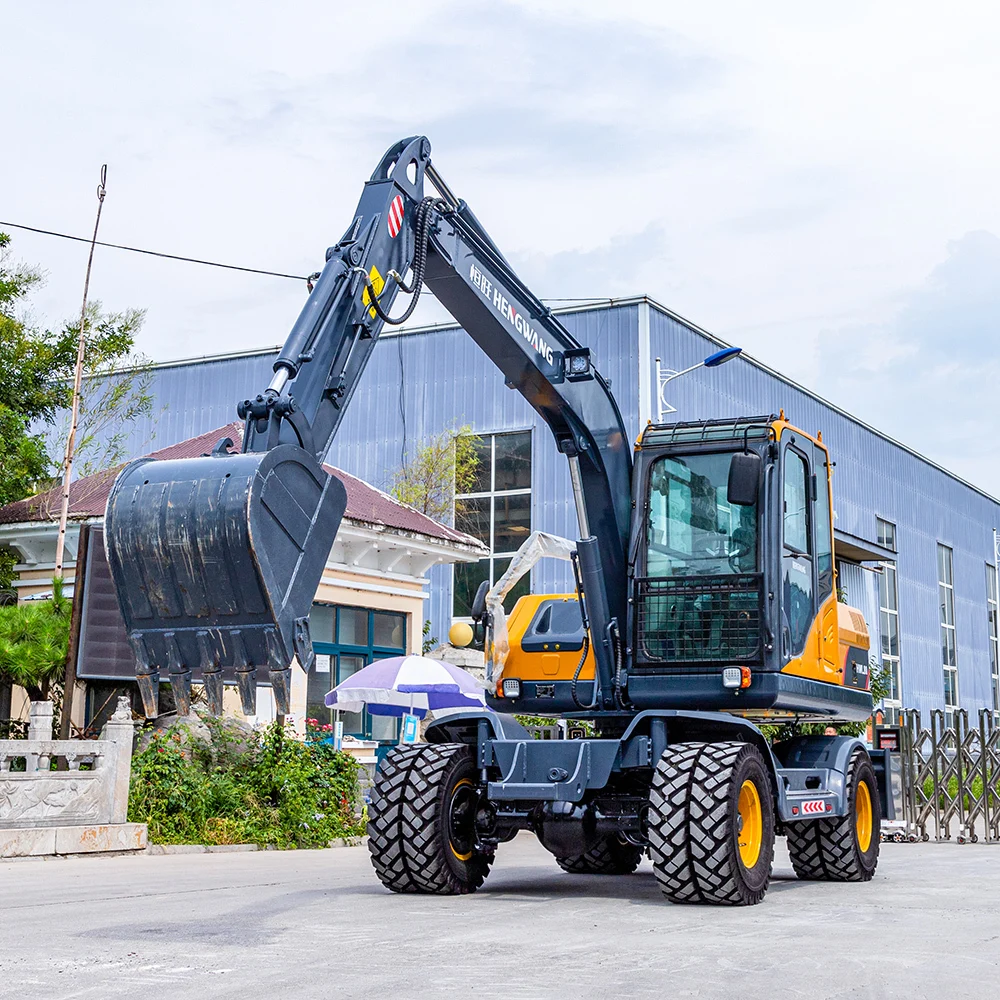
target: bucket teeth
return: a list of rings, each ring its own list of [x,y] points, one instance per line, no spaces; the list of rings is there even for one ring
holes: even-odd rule
[[[278,715],[288,715],[290,710],[291,667],[282,669],[270,669],[269,675]]]
[[[238,687],[243,713],[247,716],[256,716],[256,671],[252,666],[248,669],[239,669],[236,674]]]
[[[146,673],[137,673],[136,678],[143,704],[144,713],[147,719],[156,719],[159,714],[158,706],[159,686],[159,668],[153,668]]]
[[[189,716],[191,711],[191,683],[192,675],[190,670],[181,672],[171,673],[169,678],[178,716]]]
[[[223,696],[224,684],[222,670],[216,669],[214,670],[205,670],[203,676],[204,687],[208,709],[212,715],[221,715],[223,711]]]

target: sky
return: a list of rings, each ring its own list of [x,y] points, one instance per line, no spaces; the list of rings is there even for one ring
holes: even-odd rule
[[[698,3],[503,0],[300,6],[257,2],[81,3],[55,0],[43,6],[1,0],[5,85],[0,96],[5,150],[0,159],[0,220],[85,236],[92,230],[100,165],[109,164],[102,240],[302,276],[317,269],[352,217],[363,184],[388,146],[406,135],[427,134],[438,171],[472,208],[525,281],[542,299],[646,294],[999,497],[1000,457],[995,401],[1000,365],[1000,8],[984,2]],[[146,308],[139,349],[157,362],[282,343],[305,299],[304,283],[98,249],[90,292],[108,308]],[[79,311],[87,247],[10,228],[16,258],[43,269],[47,281],[31,300],[29,320],[55,327]],[[436,302],[420,305],[414,323],[446,319]]]

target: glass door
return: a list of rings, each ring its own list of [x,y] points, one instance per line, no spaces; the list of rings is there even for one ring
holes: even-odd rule
[[[375,660],[405,654],[407,625],[406,616],[401,613],[342,606],[314,605],[311,622],[316,663],[308,676],[307,718],[316,719],[321,727],[334,725],[334,712],[323,704],[326,693]],[[340,714],[345,735],[383,742],[396,742],[399,723],[396,717],[374,716],[367,711]]]
[[[368,738],[365,725],[367,712],[340,712],[340,718],[343,723],[343,731],[345,736],[349,735],[362,739]],[[337,683],[340,684],[366,665],[366,660],[364,656],[352,654],[340,654],[337,658]]]

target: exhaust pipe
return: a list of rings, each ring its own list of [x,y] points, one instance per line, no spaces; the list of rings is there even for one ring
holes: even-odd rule
[[[200,675],[211,712],[221,714],[224,680],[236,680],[244,714],[255,715],[257,682],[270,681],[279,713],[288,714],[293,657],[308,672],[314,657],[309,630],[309,611],[346,507],[346,490],[306,450],[288,443],[261,453],[228,453],[228,438],[209,455],[194,459],[133,461],[120,472],[108,499],[105,535],[109,565],[137,665],[136,676],[147,718],[158,715],[159,687],[165,667],[179,712],[189,713],[192,681]]]

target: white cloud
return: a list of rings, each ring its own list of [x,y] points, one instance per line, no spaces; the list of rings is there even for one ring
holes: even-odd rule
[[[1000,383],[1000,353],[997,348],[1000,329],[1000,239],[989,232],[971,232],[949,245],[947,257],[918,286],[901,296],[897,313],[885,323],[854,324],[822,331],[819,365],[826,376],[816,388],[835,401],[848,401],[852,410],[890,435],[919,448],[936,461],[1000,497],[1000,441],[997,436],[996,386]]]
[[[109,162],[104,239],[304,275],[317,268],[350,217],[364,181],[388,144],[405,134],[428,133],[438,166],[541,296],[647,293],[850,409],[868,410],[873,389],[857,375],[830,377],[825,330],[888,330],[902,363],[901,315],[950,242],[976,231],[1000,233],[1000,73],[996,57],[1000,10],[981,2],[877,4],[851,0],[831,8],[782,0],[764,7],[727,0],[714,5],[540,0],[480,4],[442,2],[322,5],[300,10],[246,0],[141,5],[106,0],[99,15],[70,0],[53,0],[42,17],[31,5],[13,5],[4,18],[6,154],[0,162],[0,219],[82,234],[91,229],[98,167]],[[157,359],[280,343],[302,305],[305,291],[295,283],[101,251],[96,261],[93,292],[110,307],[147,306],[149,315],[142,348]],[[35,309],[55,324],[77,310],[86,248],[15,232],[16,252],[49,272]],[[897,434],[917,449],[937,448],[932,428],[915,415]],[[952,338],[995,306],[984,298],[976,309],[950,313]],[[935,386],[943,407],[964,402],[957,377]],[[976,292],[949,278],[956,300]],[[900,396],[892,415],[920,407]],[[417,317],[439,318],[431,303]],[[980,355],[992,348],[977,332]]]

